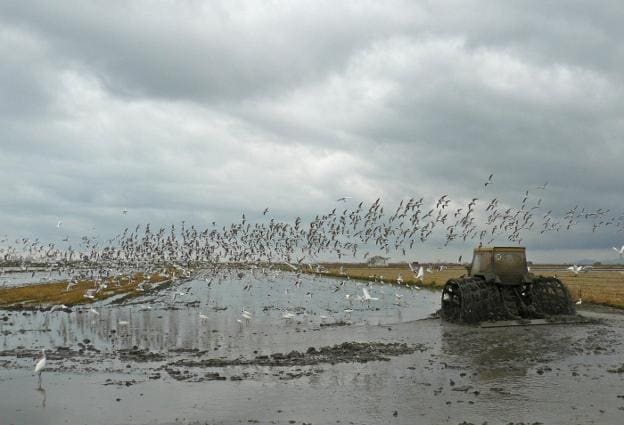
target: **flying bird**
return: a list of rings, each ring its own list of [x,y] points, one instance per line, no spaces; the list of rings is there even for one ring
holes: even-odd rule
[[[350,196],[346,196],[342,197],[336,200],[338,202],[346,202],[347,200],[353,198]]]
[[[424,276],[424,270],[423,266],[420,266],[418,270],[418,272],[416,276],[416,279],[420,280],[422,283]]]
[[[624,245],[621,245],[623,246],[619,249],[615,247],[613,247],[613,251],[614,249],[620,256],[620,257],[624,256]]]
[[[577,274],[585,269],[585,267],[583,266],[572,265],[566,269],[569,270],[576,275],[579,275]]]

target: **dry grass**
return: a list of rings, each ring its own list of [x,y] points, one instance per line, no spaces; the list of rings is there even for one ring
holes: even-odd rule
[[[0,289],[0,307],[5,308],[9,307],[32,308],[49,305],[64,304],[68,306],[79,304],[86,304],[105,299],[118,294],[125,294],[137,296],[143,293],[136,288],[142,282],[151,284],[161,283],[169,279],[167,275],[154,274],[144,279],[143,273],[137,273],[130,277],[109,278],[106,282],[108,287],[96,293],[93,299],[84,297],[87,290],[95,288],[96,284],[93,280],[81,280],[67,291],[68,281],[61,281],[50,283],[23,286]]]
[[[565,284],[569,289],[574,299],[577,300],[582,297],[583,302],[586,302],[624,308],[624,274],[618,271],[606,271],[596,270],[586,273],[581,273],[577,276],[570,272],[560,272],[556,274]]]
[[[433,273],[425,272],[423,281],[416,280],[414,275],[409,268],[407,264],[403,265],[394,265],[387,267],[369,267],[365,265],[342,265],[344,274],[340,275],[340,265],[331,264],[326,266],[329,275],[339,277],[348,277],[362,280],[381,281],[389,283],[397,283],[397,279],[400,273],[402,276],[403,284],[440,288],[445,284],[447,280],[458,277],[466,273],[466,268],[459,266],[453,266],[443,271],[433,270]]]

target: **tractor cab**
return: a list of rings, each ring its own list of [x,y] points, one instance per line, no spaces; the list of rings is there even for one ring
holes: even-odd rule
[[[482,247],[474,249],[473,259],[472,264],[469,268],[469,277],[481,276],[487,280],[491,280],[500,285],[511,286],[520,285],[530,280],[526,259],[525,247]]]

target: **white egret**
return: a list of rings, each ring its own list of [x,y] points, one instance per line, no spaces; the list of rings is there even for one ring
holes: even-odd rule
[[[37,362],[35,366],[35,370],[33,371],[38,374],[39,382],[39,388],[41,388],[42,380],[41,374],[46,365],[47,360],[46,358],[45,349],[43,349],[42,352],[42,356]]]

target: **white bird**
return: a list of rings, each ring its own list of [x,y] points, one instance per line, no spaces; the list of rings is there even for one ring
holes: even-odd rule
[[[350,196],[345,196],[340,198],[339,198],[335,201],[340,202],[346,202],[346,200],[353,198]]]
[[[376,297],[371,297],[371,296],[367,288],[362,288],[363,294],[363,300],[365,301],[369,301],[373,300],[375,301],[380,299]]]
[[[100,314],[97,310],[92,307],[91,307],[89,311],[90,312],[94,314],[99,316]]]
[[[210,318],[202,313],[200,313],[199,316],[200,320],[207,320]]]
[[[86,291],[84,295],[85,298],[94,299],[95,297],[96,289],[90,289]]]
[[[38,374],[39,382],[39,387],[41,390],[41,374],[46,365],[47,360],[46,358],[45,349],[43,349],[42,352],[43,353],[41,358],[39,359],[38,360],[35,366],[35,370],[33,371]]]
[[[118,320],[118,325],[121,326],[125,326],[129,325],[129,322],[128,321],[120,320],[119,322]]]
[[[613,251],[614,250],[621,256],[619,257],[623,257],[624,255],[624,245],[621,245],[623,246],[619,249],[615,247],[613,247]]]
[[[241,315],[245,320],[246,323],[250,323],[249,322],[252,318],[252,317],[251,313],[245,310],[242,310],[242,314]]]
[[[422,283],[424,275],[424,270],[423,266],[420,266],[417,274],[416,275],[416,279],[420,280]]]
[[[584,267],[585,266],[581,266],[573,265],[567,268],[567,270],[569,270],[576,275],[581,271],[583,271]]]
[[[65,304],[61,304],[59,305],[54,305],[49,311],[49,313],[53,312],[58,309],[63,310],[68,308]]]
[[[57,223],[56,227],[59,228],[60,228],[63,222],[61,221],[63,220],[59,220]]]
[[[282,318],[288,320],[293,319],[296,315],[294,313],[287,311],[286,311],[282,314]]]

